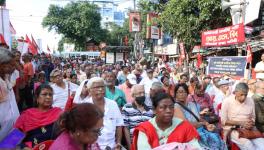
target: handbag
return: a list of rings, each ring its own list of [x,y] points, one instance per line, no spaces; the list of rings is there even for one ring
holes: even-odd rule
[[[202,115],[200,116],[210,124],[214,124],[219,122],[219,117],[215,114],[212,112],[209,113],[204,115]],[[193,95],[191,95],[192,98],[194,103],[195,103],[196,109],[197,107],[197,103]]]
[[[256,130],[250,130],[242,128],[238,128],[235,130],[237,130],[239,134],[239,138],[254,139],[259,138],[263,138],[264,136],[260,131]]]

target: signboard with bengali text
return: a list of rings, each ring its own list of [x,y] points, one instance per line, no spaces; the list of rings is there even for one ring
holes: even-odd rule
[[[224,56],[222,57],[209,57],[209,62],[207,70],[207,74],[211,75],[212,76],[220,76],[224,74],[228,74],[237,78],[243,78],[244,76],[245,71],[246,67],[246,57],[240,56]]]
[[[236,25],[223,28],[218,28],[220,29],[206,31],[202,33],[202,46],[205,47],[213,47],[226,46],[241,43],[245,42],[245,37],[244,26],[243,24],[240,24]]]

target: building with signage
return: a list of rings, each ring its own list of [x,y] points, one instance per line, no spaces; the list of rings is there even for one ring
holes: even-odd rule
[[[117,24],[118,25],[122,26],[124,22],[125,16],[124,12],[120,11],[117,9],[118,5],[116,1],[112,0],[90,0],[91,3],[96,4],[99,8],[99,10],[98,10],[101,15],[102,20],[101,21],[101,26],[106,29],[109,29],[109,22],[113,22]]]

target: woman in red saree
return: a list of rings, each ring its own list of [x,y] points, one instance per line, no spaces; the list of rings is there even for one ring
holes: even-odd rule
[[[25,110],[17,120],[14,126],[16,128],[17,128],[26,134],[26,136],[20,145],[22,149],[26,147],[31,148],[40,143],[44,141],[53,139],[53,127],[55,122],[56,122],[60,115],[62,111],[61,109],[56,107],[52,107],[53,91],[53,89],[47,84],[42,84],[37,88],[35,93],[37,106],[36,108],[32,108]]]
[[[189,143],[195,147],[199,149],[200,145],[198,144],[198,140],[199,136],[196,130],[188,121],[184,121],[178,118],[173,118],[174,110],[174,100],[166,93],[158,93],[153,100],[153,105],[156,116],[148,121],[142,123],[134,129],[133,137],[132,150],[147,150],[152,149],[165,144],[174,142],[183,143]]]

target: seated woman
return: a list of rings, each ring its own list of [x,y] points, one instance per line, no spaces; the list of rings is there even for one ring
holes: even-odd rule
[[[153,100],[153,105],[156,116],[148,121],[142,123],[137,126],[134,130],[133,137],[132,150],[149,150],[168,143],[176,142],[181,143],[190,143],[195,147],[200,149],[198,141],[199,135],[195,129],[188,121],[184,121],[178,118],[173,117],[174,111],[174,100],[166,93],[158,93]]]
[[[42,84],[36,89],[35,94],[37,106],[37,108],[31,108],[24,111],[17,120],[14,126],[14,127],[19,129],[26,134],[26,136],[22,142],[21,146],[22,148],[27,147],[31,148],[40,143],[47,140],[51,140],[53,137],[53,127],[55,122],[56,122],[60,115],[62,111],[61,109],[56,107],[52,107],[53,97],[53,89],[47,84]]]
[[[221,150],[226,149],[224,142],[223,142],[218,134],[213,132],[215,130],[215,126],[207,122],[200,119],[200,113],[199,115],[200,109],[200,105],[196,103],[191,102],[187,102],[188,90],[188,86],[185,84],[177,84],[175,88],[176,98],[175,111],[174,116],[182,119],[190,121],[197,129],[201,138],[199,142],[200,142],[202,146],[207,147],[211,149],[216,149]]]
[[[62,130],[63,131],[53,143],[49,149],[50,150],[100,150],[99,145],[95,143],[98,138],[99,135],[101,135],[101,130],[103,126],[103,113],[96,105],[89,103],[84,103],[82,104],[78,104],[69,111],[66,111],[62,116],[60,123],[59,123]]]
[[[198,104],[200,107],[200,117],[210,123],[217,124],[219,121],[218,117],[214,112],[213,106],[213,102],[211,100],[210,96],[206,93],[205,92],[205,88],[203,84],[197,84],[194,89],[194,94],[189,94],[187,100],[187,102],[193,102],[194,104]]]

